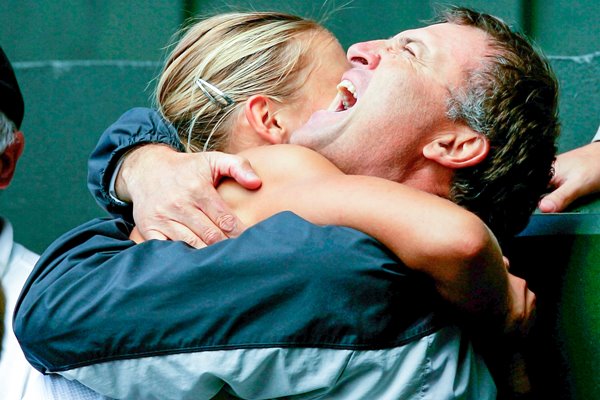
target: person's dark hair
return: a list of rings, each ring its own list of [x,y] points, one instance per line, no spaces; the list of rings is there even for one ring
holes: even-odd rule
[[[453,201],[475,213],[485,221],[499,239],[505,239],[519,232],[525,227],[539,200],[546,191],[553,172],[552,166],[556,153],[556,140],[559,132],[558,111],[558,83],[546,59],[521,35],[513,31],[498,18],[463,8],[451,8],[440,12],[439,21],[478,28],[487,33],[491,52],[480,68],[468,72],[464,86],[452,92],[449,98],[447,114],[450,119],[464,123],[472,129],[485,135],[490,142],[490,151],[485,160],[476,166],[457,170],[451,188],[451,197]]]
[[[9,120],[19,129],[23,119],[24,111],[24,101],[12,66],[8,58],[0,45],[0,111],[3,112],[7,119]]]

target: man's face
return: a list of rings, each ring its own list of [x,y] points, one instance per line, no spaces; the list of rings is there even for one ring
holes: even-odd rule
[[[342,86],[337,97],[328,109],[314,113],[308,122],[291,136],[291,143],[307,146],[326,156],[346,173],[374,175],[403,182],[411,179],[424,161],[422,154],[423,146],[446,129],[451,128],[452,124],[446,117],[446,100],[450,90],[459,87],[463,81],[467,70],[477,67],[488,50],[485,33],[475,28],[445,23],[403,32],[390,39],[355,44],[348,50],[347,57],[353,67],[344,74]]]

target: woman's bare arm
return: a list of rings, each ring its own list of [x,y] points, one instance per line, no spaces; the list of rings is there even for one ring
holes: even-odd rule
[[[429,275],[434,281],[441,295],[459,308],[475,314],[492,312],[498,316],[506,315],[509,308],[508,289],[508,277],[499,247],[494,237],[482,221],[473,214],[445,199],[380,178],[345,175],[326,159],[311,150],[290,145],[261,147],[245,151],[242,155],[248,158],[264,183],[259,191],[248,191],[231,181],[224,182],[219,189],[225,200],[246,225],[252,225],[281,211],[289,210],[316,224],[342,225],[360,230],[376,238],[397,255],[408,267]]]

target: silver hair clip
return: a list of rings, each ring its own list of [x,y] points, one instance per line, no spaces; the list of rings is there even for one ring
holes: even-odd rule
[[[214,104],[222,108],[232,105],[234,102],[231,98],[215,86],[200,78],[196,79],[196,84],[208,99]],[[210,89],[214,94],[214,95],[210,93],[208,89]]]

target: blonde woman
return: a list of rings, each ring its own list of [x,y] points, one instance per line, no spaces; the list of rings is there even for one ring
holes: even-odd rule
[[[175,126],[188,152],[215,150],[235,153],[243,149],[263,144],[286,143],[290,133],[301,126],[315,110],[326,108],[334,97],[341,75],[349,66],[343,50],[334,36],[314,21],[279,13],[236,13],[218,15],[191,26],[172,51],[161,74],[156,91],[156,101],[161,114]],[[247,125],[254,120],[248,113],[261,113],[260,118],[270,119],[282,128],[273,133]],[[239,129],[252,130],[252,136]]]
[[[479,218],[446,200],[381,178],[345,175],[325,158],[307,149],[282,144],[316,110],[331,106],[334,111],[353,106],[352,88],[344,82],[336,99],[334,88],[347,66],[342,50],[333,36],[314,22],[278,13],[223,14],[192,26],[171,53],[158,83],[157,96],[160,111],[174,126],[187,151],[212,150],[239,152],[249,159],[263,181],[260,191],[247,191],[232,181],[223,182],[218,190],[246,225],[256,225],[239,238],[196,250],[180,242],[150,240],[135,246],[128,238],[143,241],[130,224],[120,220],[94,221],[60,238],[43,256],[17,310],[17,333],[33,365],[43,372],[56,372],[113,398],[209,398],[223,391],[245,398],[276,398],[296,395],[300,398],[414,398],[415,394],[427,392],[434,397],[494,398],[496,390],[487,370],[457,329],[430,317],[437,308],[436,297],[421,279],[426,274],[440,294],[457,308],[500,325],[519,324],[525,313],[517,313],[501,254],[493,236]],[[55,290],[66,295],[48,305],[57,321],[43,330],[34,328],[39,306]],[[301,218],[320,225],[333,224],[356,228],[378,239],[398,257],[400,263],[370,237],[342,227],[316,227]],[[97,312],[111,317],[111,323],[98,324]],[[82,311],[73,301],[88,292]],[[290,210],[301,217],[284,213],[269,219],[273,214]]]

